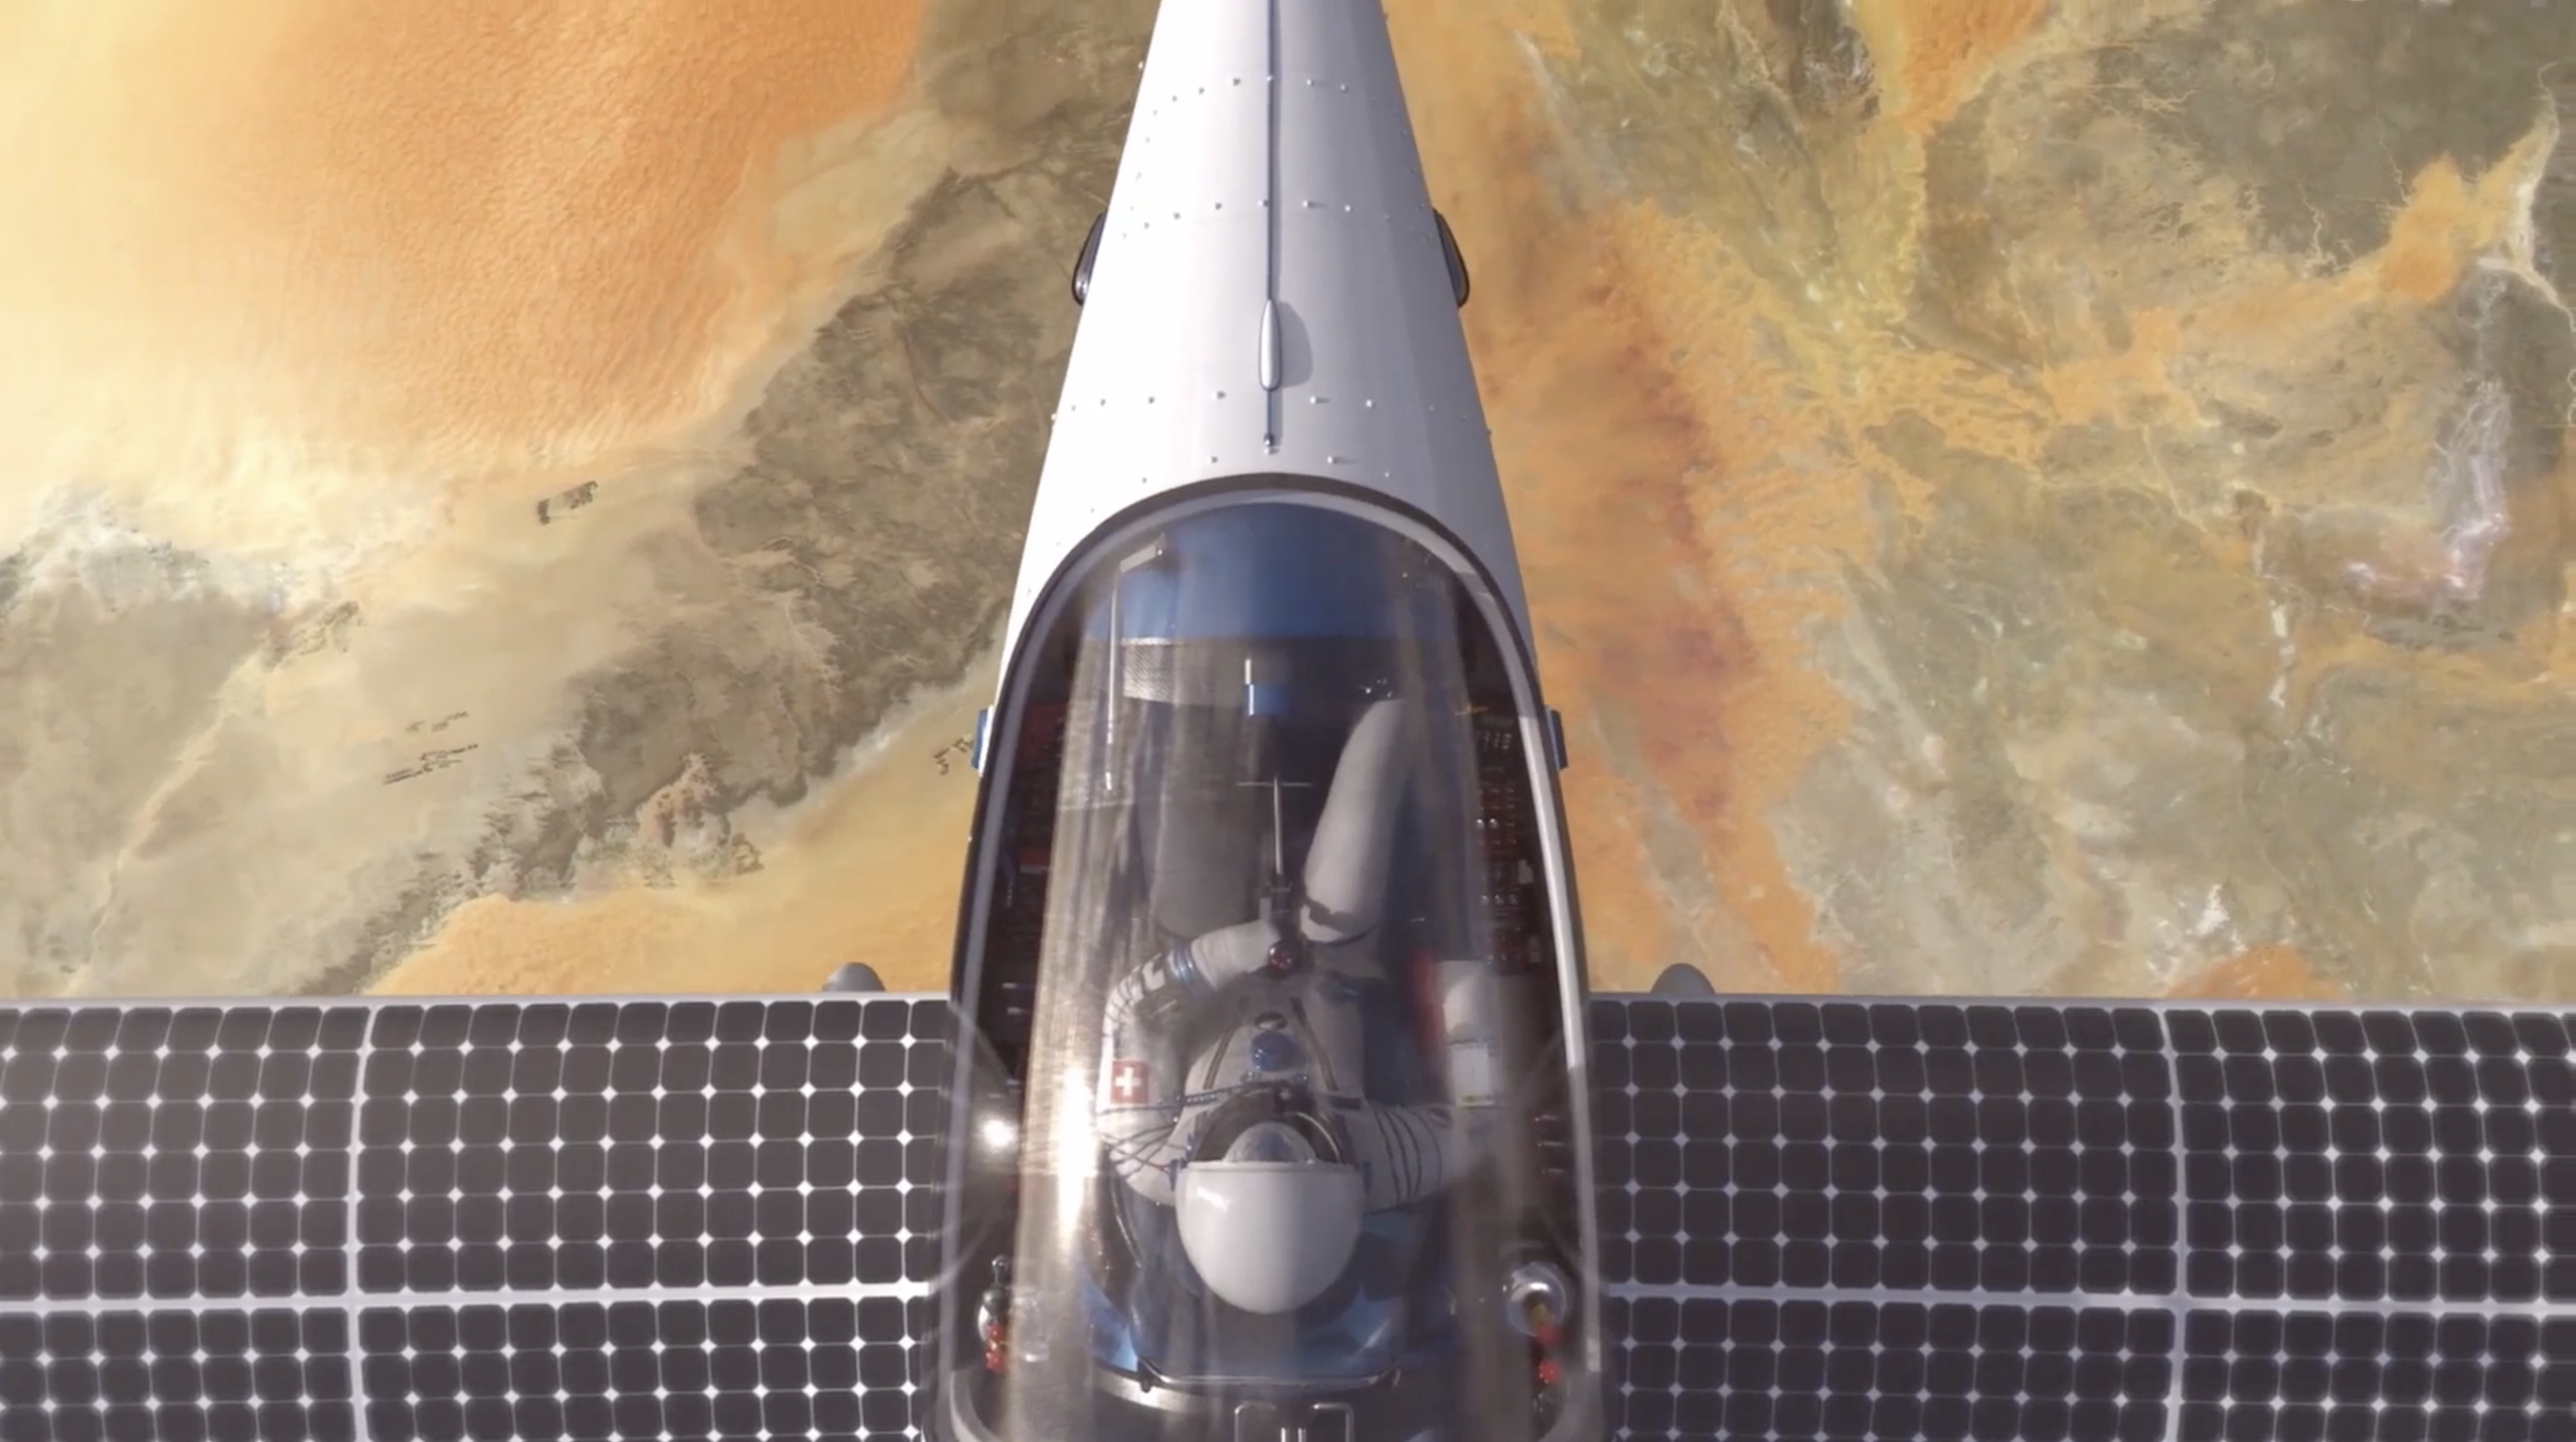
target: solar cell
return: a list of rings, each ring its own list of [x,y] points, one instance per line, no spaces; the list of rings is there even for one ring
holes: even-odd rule
[[[469,1439],[752,1438],[855,1438],[904,1435],[913,1425],[912,1322],[901,1300],[779,1297],[508,1304],[368,1309],[359,1321],[368,1442],[465,1442]]]
[[[2373,1311],[2199,1311],[2190,1316],[2184,1334],[2183,1393],[2177,1442],[2305,1442],[2417,1442],[2421,1439],[2455,1439],[2459,1442],[2563,1442],[2576,1435],[2576,1318]]]
[[[945,1004],[882,1000],[700,1001],[388,1006],[380,1013],[366,1062],[357,1162],[358,1283],[367,1291],[885,1284],[934,1275],[939,1135],[947,1070]]]
[[[355,1007],[0,1009],[0,1298],[242,1298],[336,1291],[344,1287],[351,1102],[368,1012]]]
[[[354,1442],[348,1318],[340,1309],[238,1309],[165,1307],[150,1311],[59,1310],[43,1313],[0,1311],[0,1439],[13,1442]]]
[[[2188,1284],[2194,1295],[2257,1298],[2497,1302],[2576,1299],[2576,1074],[2564,1021],[2547,1014],[2177,1010],[2170,1015],[2187,1148]]]
[[[1616,1416],[1624,1436],[2150,1436],[2240,1442],[2453,1438],[2492,1442],[2576,1442],[2576,1064],[2565,1019],[2544,1013],[1603,998],[1592,1003],[1598,1212]],[[2128,1371],[2130,1406],[2057,1406],[2026,1390],[2008,1415],[2000,1384],[1909,1408],[1856,1361],[1805,1363],[1824,1390],[1791,1385],[1744,1340],[1749,1316],[1769,1349],[1799,1309],[1860,1332],[1924,1314],[2051,1317],[2038,1336],[2074,1335],[2079,1370],[2114,1317],[2162,1331],[2130,1336],[2127,1367],[2154,1358],[2165,1381]]]
[[[0,1009],[0,1442],[381,1442],[392,1437],[876,1436],[910,1428],[924,1280],[934,1273],[949,1010],[944,1001],[882,998]],[[365,1371],[351,1365],[352,1323],[365,1346]]]
[[[1610,1410],[1623,1435],[1884,1439],[1895,1442],[1965,1442],[1969,1439],[2028,1439],[2032,1442],[2163,1442],[2174,1366],[2174,1317],[2169,1310],[1813,1299],[1795,1300],[1640,1297],[1612,1303],[1609,1330],[1625,1339]]]
[[[1597,1177],[1604,1280],[1649,1285],[2084,1292],[2170,1292],[2176,1280],[2177,1184],[2170,1079],[2160,1020],[2152,1010],[1903,1004],[1595,1001],[1592,1022]]]

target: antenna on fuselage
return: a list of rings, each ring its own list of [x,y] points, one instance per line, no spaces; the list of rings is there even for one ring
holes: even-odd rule
[[[1311,954],[1311,943],[1303,932],[1304,890],[1301,877],[1290,873],[1284,803],[1285,789],[1311,787],[1312,783],[1286,781],[1281,775],[1279,742],[1275,730],[1278,715],[1286,703],[1285,690],[1274,681],[1262,681],[1263,664],[1249,655],[1244,662],[1246,718],[1252,729],[1252,745],[1260,776],[1247,784],[1266,788],[1270,803],[1271,845],[1267,858],[1264,893],[1266,918],[1271,924],[1274,938],[1267,961],[1270,971],[1281,974],[1300,969]]]

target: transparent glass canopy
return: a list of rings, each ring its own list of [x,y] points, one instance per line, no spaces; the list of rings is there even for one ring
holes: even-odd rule
[[[988,765],[980,982],[969,1013],[994,1073],[969,1090],[1017,1089],[1016,1152],[966,1169],[966,1211],[992,1220],[954,1261],[992,1282],[959,1363],[955,1404],[994,1437],[1274,1436],[1504,1439],[1548,1435],[1578,1377],[1575,1203],[1562,991],[1542,869],[1527,718],[1514,698],[1511,655],[1459,571],[1394,529],[1346,511],[1277,501],[1231,504],[1146,531],[1097,556],[1027,659],[1013,730]]]

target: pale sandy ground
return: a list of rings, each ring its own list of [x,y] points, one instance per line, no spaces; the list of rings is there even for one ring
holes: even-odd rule
[[[953,950],[956,898],[976,778],[963,759],[950,750],[944,772],[935,758],[958,737],[971,736],[976,712],[991,695],[993,672],[981,666],[965,685],[908,706],[823,794],[783,815],[739,826],[769,859],[763,870],[713,883],[692,882],[547,901],[481,897],[457,909],[434,940],[373,988],[386,993],[479,994],[810,990],[843,961],[869,961],[895,989],[943,990]]]
[[[906,82],[920,0],[776,0],[750,25],[733,8],[670,0],[463,0],[426,6],[383,0],[21,0],[0,16],[0,214],[9,217],[0,269],[0,444],[10,458],[0,537],[14,533],[48,477],[107,486],[139,524],[177,545],[294,546],[328,555],[386,503],[345,493],[580,468],[639,445],[668,445],[736,404],[748,361],[775,345],[874,239],[869,223],[785,234],[780,202],[830,164],[834,131],[882,110]]]

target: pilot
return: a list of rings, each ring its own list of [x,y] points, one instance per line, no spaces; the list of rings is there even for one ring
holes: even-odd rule
[[[1428,1094],[1446,1100],[1401,1105],[1382,1098],[1399,1080],[1369,1074],[1365,999],[1390,983],[1377,940],[1409,757],[1421,747],[1419,706],[1403,700],[1374,700],[1360,713],[1341,754],[1303,869],[1303,886],[1265,917],[1200,933],[1127,972],[1111,989],[1095,1119],[1118,1177],[1142,1199],[1173,1210],[1182,1247],[1210,1293],[1251,1313],[1288,1313],[1315,1299],[1345,1271],[1369,1212],[1412,1204],[1438,1194],[1474,1162],[1494,1111],[1494,999],[1490,968],[1482,961],[1441,961],[1432,978],[1443,1033]]]

